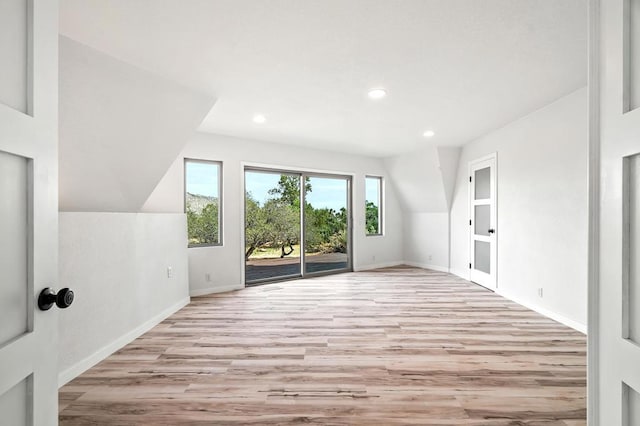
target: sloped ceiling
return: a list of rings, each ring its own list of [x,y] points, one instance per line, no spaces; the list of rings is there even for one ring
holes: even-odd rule
[[[118,60],[61,35],[60,40],[59,146],[60,150],[60,211],[93,211],[138,212],[164,174],[215,103],[214,97],[190,89]]]
[[[440,147],[430,146],[413,153],[396,156],[385,159],[385,165],[405,211],[415,213],[425,213],[446,212],[450,210],[461,148],[455,147]]]

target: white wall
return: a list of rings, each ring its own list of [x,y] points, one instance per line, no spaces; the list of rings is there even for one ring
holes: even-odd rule
[[[354,231],[353,236],[354,270],[400,263],[403,259],[402,232],[402,216],[393,185],[387,179],[385,198],[385,236],[367,237],[364,231],[365,214],[364,209],[365,200],[364,178],[366,174],[378,175],[388,178],[383,161],[375,158],[324,151],[271,143],[253,141],[223,136],[200,133],[188,144],[168,171],[144,206],[142,211],[153,212],[183,212],[183,158],[190,158],[223,161],[223,247],[189,248],[189,275],[191,296],[244,287],[242,275],[244,264],[241,214],[244,208],[243,169],[245,163],[293,169],[353,174]],[[207,273],[211,275],[211,282],[204,281]]]
[[[413,213],[409,212],[404,215],[404,259],[406,264],[419,267],[449,272],[449,213]]]
[[[59,242],[60,284],[74,290],[76,297],[72,306],[59,314],[60,357],[59,364],[59,383],[63,384],[123,346],[189,302],[188,287],[188,265],[186,243],[186,218],[184,214],[86,213],[61,212],[59,220],[60,234]],[[173,268],[173,278],[168,278],[167,266]]]
[[[421,150],[387,158],[383,161],[396,188],[404,212],[446,212],[448,207],[441,174],[438,166],[439,162],[438,151],[435,146],[429,146]]]
[[[468,177],[468,162],[493,152],[498,154],[498,222],[497,229],[498,251],[498,292],[524,305],[538,310],[582,330],[586,330],[587,310],[587,222],[588,216],[587,189],[587,92],[585,87],[527,116],[464,146],[460,159],[457,182],[451,212],[451,271],[468,279],[469,248]],[[537,295],[538,287],[543,287],[543,298]]]

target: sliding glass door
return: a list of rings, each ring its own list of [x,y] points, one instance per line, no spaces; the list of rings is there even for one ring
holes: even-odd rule
[[[248,168],[245,173],[245,282],[250,285],[311,275],[351,270],[350,244],[351,236],[350,213],[351,181],[349,177],[329,175],[314,175],[302,173]]]
[[[245,175],[245,282],[251,283],[298,277],[302,274],[300,250],[301,234],[300,191],[300,175],[276,172],[256,171],[246,170]]]
[[[349,266],[349,179],[341,177],[325,177],[309,176],[308,181],[309,190],[306,191],[305,206],[304,271],[308,274],[341,270],[347,270]]]

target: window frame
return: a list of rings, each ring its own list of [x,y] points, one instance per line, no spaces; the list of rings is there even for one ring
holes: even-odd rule
[[[223,246],[223,166],[223,162],[216,160],[209,160],[189,158],[185,157],[183,160],[183,210],[186,216],[187,210],[187,163],[213,164],[218,166],[218,243],[209,243],[195,244],[189,243],[188,224],[187,225],[187,247],[190,248],[215,247]]]
[[[365,205],[364,203],[365,211],[365,236],[370,237],[384,236],[384,224],[383,220],[384,216],[383,214],[384,206],[384,177],[375,175],[365,175]],[[366,205],[367,201],[366,197],[367,189],[367,179],[376,179],[379,181],[378,190],[378,229],[376,233],[368,233],[366,225]]]

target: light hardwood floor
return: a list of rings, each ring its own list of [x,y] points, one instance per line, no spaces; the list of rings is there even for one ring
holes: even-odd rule
[[[448,274],[413,268],[400,267],[265,285],[225,294],[193,298],[192,303],[138,339],[63,387],[60,392],[60,425],[252,425],[297,424],[336,425],[584,425],[586,421],[586,347],[585,336],[469,282]]]

